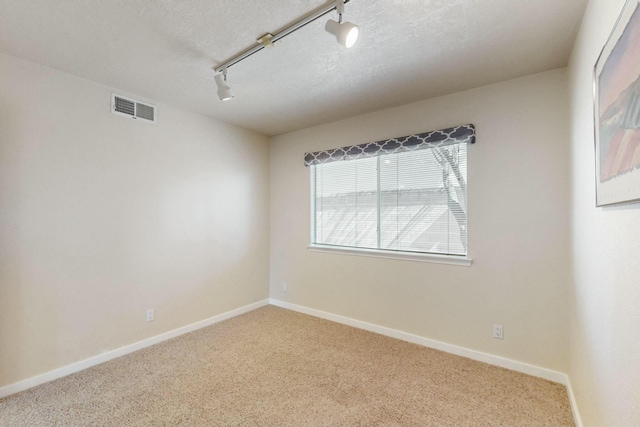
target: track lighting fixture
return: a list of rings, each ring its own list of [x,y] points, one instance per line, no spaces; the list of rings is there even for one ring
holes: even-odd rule
[[[347,48],[351,48],[357,41],[359,34],[359,27],[353,23],[347,22],[342,23],[342,15],[344,11],[344,1],[336,1],[336,10],[339,16],[339,21],[332,20],[326,21],[325,30],[336,37],[338,42]]]
[[[217,93],[220,100],[224,101],[232,99],[233,95],[230,88],[226,83],[226,76],[227,78],[226,68],[222,70],[222,73],[215,75],[215,79],[218,89]]]
[[[347,48],[351,48],[357,41],[359,34],[359,27],[351,22],[342,22],[342,15],[344,11],[344,6],[351,0],[332,0],[332,1],[313,12],[300,19],[286,28],[281,30],[274,34],[268,33],[257,40],[257,44],[229,59],[219,66],[214,68],[216,73],[215,80],[218,87],[218,97],[222,100],[227,100],[233,98],[230,87],[226,83],[226,73],[227,69],[266,47],[271,47],[274,43],[312,22],[322,17],[335,10],[338,12],[338,21],[330,20],[325,24],[325,30],[334,35],[339,43]]]
[[[330,33],[334,35],[339,43],[347,48],[351,48],[356,42],[358,38],[359,32],[359,27],[356,25],[349,22],[340,23],[340,22],[333,20],[328,20],[325,26],[325,30]]]

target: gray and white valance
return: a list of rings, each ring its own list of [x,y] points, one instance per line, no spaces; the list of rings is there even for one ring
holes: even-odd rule
[[[473,124],[469,124],[450,128],[434,131],[352,146],[343,147],[329,150],[307,153],[305,153],[305,166],[309,166],[337,161],[357,159],[420,149],[440,147],[453,144],[464,143],[475,144],[475,128]]]

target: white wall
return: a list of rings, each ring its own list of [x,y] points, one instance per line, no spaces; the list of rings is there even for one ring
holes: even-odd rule
[[[571,96],[572,148],[572,215],[573,291],[571,314],[570,377],[585,426],[623,426],[640,425],[640,205],[600,208],[595,208],[595,192],[593,110],[593,67],[624,4],[625,0],[590,0],[569,66],[569,79]]]
[[[110,88],[0,54],[0,387],[268,297],[269,227],[268,138],[159,103],[157,126],[110,114]],[[145,310],[154,307],[157,320],[145,323]]]
[[[271,146],[271,296],[289,302],[416,334],[425,337],[565,372],[567,368],[567,285],[569,281],[569,138],[566,70],[558,70],[403,106],[275,137]],[[467,267],[309,252],[309,170],[302,165],[304,152],[351,145],[448,127],[472,122],[477,128],[477,144],[469,148],[469,252],[475,263]],[[504,324],[505,338],[502,342],[491,337],[493,323]],[[285,293],[280,289],[284,280],[290,289]]]

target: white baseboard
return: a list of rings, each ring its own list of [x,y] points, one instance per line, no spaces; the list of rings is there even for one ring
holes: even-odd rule
[[[561,384],[566,387],[576,427],[583,427],[572,385],[567,374],[557,371],[502,357],[450,344],[430,339],[416,335],[343,316],[306,307],[271,298],[270,304],[280,307],[365,330],[442,351],[519,372],[538,377]]]
[[[458,346],[434,340],[397,330],[310,308],[274,299],[263,300],[162,334],[89,358],[0,388],[0,398],[8,396],[91,367],[181,335],[194,331],[251,311],[269,304],[365,330],[453,354],[542,378],[565,385],[568,393],[575,421],[577,427],[583,426],[573,389],[568,376],[564,373]]]
[[[568,376],[564,373],[498,356],[450,344],[442,342],[405,332],[354,319],[294,304],[271,298],[270,304],[283,308],[288,309],[372,332],[453,354],[534,376],[546,379],[567,386]]]
[[[573,414],[575,423],[576,423],[576,427],[583,427],[583,423],[579,412],[577,402],[571,382],[567,375],[567,381],[566,386]]]
[[[241,307],[183,327],[110,351],[27,379],[0,388],[0,398],[8,396],[28,389],[33,387],[71,374],[153,345],[228,319],[254,310],[264,306],[269,305],[269,300],[266,299],[261,301]]]

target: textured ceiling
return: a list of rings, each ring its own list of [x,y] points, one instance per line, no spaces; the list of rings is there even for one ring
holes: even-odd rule
[[[311,24],[276,43],[275,48],[261,51],[229,69],[228,82],[236,96],[232,101],[222,102],[217,99],[213,67],[254,43],[259,36],[280,29],[327,2],[316,0],[0,0],[0,51],[98,82],[158,102],[163,102],[269,135],[273,135],[389,107],[560,67],[566,65],[587,0],[351,0],[346,6],[345,19],[361,26],[361,36],[355,47],[347,51],[323,30],[324,24],[334,13]]]

